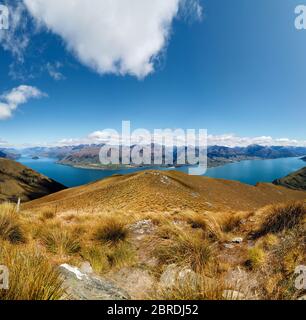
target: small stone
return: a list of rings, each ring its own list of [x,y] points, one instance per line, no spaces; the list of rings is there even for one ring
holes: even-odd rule
[[[234,238],[230,241],[233,243],[239,244],[243,242],[243,238],[239,237],[235,237],[237,238]]]

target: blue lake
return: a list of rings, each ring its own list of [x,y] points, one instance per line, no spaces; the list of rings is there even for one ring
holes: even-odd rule
[[[223,166],[209,169],[205,175],[211,177],[238,181],[249,184],[254,185],[258,182],[271,182],[276,179],[283,177],[305,166],[306,166],[306,163],[299,158],[280,158],[282,159],[264,160],[251,160],[228,164]],[[82,169],[56,164],[54,159],[43,159],[35,160],[28,158],[21,158],[19,162],[69,187],[79,186],[94,181],[116,174],[125,174],[144,170],[144,168],[121,170],[104,170]],[[180,168],[176,170],[187,172],[187,168]]]

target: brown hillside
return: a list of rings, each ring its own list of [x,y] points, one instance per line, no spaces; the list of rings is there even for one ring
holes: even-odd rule
[[[124,210],[136,213],[141,212],[154,212],[190,210],[197,212],[212,211],[216,212],[220,211],[255,210],[269,204],[289,201],[306,199],[306,192],[291,190],[271,184],[260,184],[252,186],[237,182],[198,176],[190,176],[180,172],[172,171],[146,171],[123,176],[118,175],[87,185],[62,191],[25,204],[24,209],[31,209],[45,207],[53,207],[60,211],[78,210],[92,212],[102,211]]]
[[[14,161],[0,158],[0,202],[8,201],[12,202],[16,202],[20,197],[23,202],[35,199],[64,189],[64,186]]]

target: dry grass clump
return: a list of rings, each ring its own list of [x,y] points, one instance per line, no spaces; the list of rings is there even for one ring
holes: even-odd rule
[[[120,268],[128,265],[132,265],[135,261],[135,253],[130,244],[126,242],[119,242],[115,247],[113,246],[109,247],[109,251],[107,254],[108,260],[111,268]]]
[[[40,231],[39,237],[43,245],[47,248],[49,252],[62,256],[67,255],[72,255],[80,252],[81,248],[81,242],[77,235],[70,230],[69,228],[65,227],[49,226],[51,227],[47,227]]]
[[[212,216],[208,217],[207,215],[203,213],[203,214],[192,212],[184,212],[181,216],[182,219],[191,225],[192,228],[197,229],[202,229],[206,237],[210,239],[215,241],[219,239],[221,239],[222,235],[221,234],[221,230],[217,222],[214,220]]]
[[[248,266],[253,269],[257,269],[261,267],[265,264],[266,260],[266,254],[262,248],[258,246],[255,247],[248,250],[248,259],[246,263],[247,265]]]
[[[197,274],[196,273],[196,278],[192,277],[183,281],[178,280],[174,285],[167,287],[157,287],[151,298],[161,300],[220,300],[233,299],[230,297],[226,297],[224,293],[229,290],[235,290],[235,292],[240,294],[240,290],[232,287],[226,283],[226,281],[223,276],[219,274],[215,274],[213,278],[208,277],[202,272]]]
[[[63,296],[64,292],[62,288],[62,281],[59,274],[51,265],[45,255],[38,251],[37,248],[29,246],[16,246],[6,243],[0,243],[0,260],[2,264],[8,267],[9,271],[9,290],[0,290],[0,300],[58,300]]]
[[[272,234],[268,234],[259,239],[258,244],[265,250],[271,250],[271,249],[279,244],[279,239],[276,235]]]
[[[41,214],[42,220],[51,220],[55,218],[56,216],[56,215],[55,211],[50,210],[47,209],[43,211],[42,212]]]
[[[107,244],[95,246],[89,246],[82,249],[81,256],[84,260],[89,261],[96,273],[105,273],[111,270],[128,266],[132,265],[136,260],[136,256],[134,251],[129,243],[120,241],[116,244],[111,245]]]
[[[261,238],[257,241],[257,245],[265,249],[266,257],[264,264],[260,269],[260,274],[259,279],[263,291],[262,295],[264,299],[279,300],[287,300],[296,299],[303,294],[303,291],[295,289],[295,280],[297,276],[295,273],[295,269],[297,266],[306,264],[306,235],[304,226],[297,225],[297,226],[280,234],[268,235]]]
[[[233,231],[239,228],[242,224],[250,215],[249,213],[241,212],[232,212],[223,215],[220,224],[222,231],[228,233]]]
[[[101,219],[101,221],[94,232],[94,240],[98,241],[102,243],[111,243],[115,244],[126,239],[128,235],[128,230],[126,226],[126,224],[121,217],[117,216],[112,216]]]
[[[107,253],[108,249],[103,246],[89,246],[83,248],[80,254],[82,258],[84,261],[88,261],[91,265],[93,269],[96,273],[101,274],[107,272],[109,269],[109,263]]]
[[[19,214],[15,211],[15,206],[8,204],[2,204],[0,207],[0,239],[8,241],[15,244],[22,243],[26,242],[26,238],[25,233],[22,226]]]
[[[260,227],[255,234],[255,237],[260,237],[270,233],[274,234],[279,233],[285,230],[289,230],[303,223],[306,216],[306,202],[293,202],[292,203],[277,205],[273,205],[266,208],[262,214],[262,218]]]
[[[196,271],[201,270],[210,260],[212,256],[212,246],[205,238],[202,231],[195,232],[190,232],[183,230],[176,226],[172,226],[172,231],[168,233],[165,229],[161,231],[168,235],[168,237],[164,237],[156,246],[155,253],[159,260],[160,264],[169,264],[174,263],[180,265],[192,267],[191,268]]]

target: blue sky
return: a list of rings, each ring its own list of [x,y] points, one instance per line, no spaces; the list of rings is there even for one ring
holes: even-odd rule
[[[107,128],[120,129],[122,120],[131,120],[133,128],[207,128],[209,133],[214,136],[226,135],[235,142],[235,136],[253,138],[264,137],[295,139],[304,144],[306,139],[305,119],[306,85],[306,31],[297,31],[294,27],[294,7],[302,1],[286,0],[282,1],[268,0],[247,1],[243,0],[201,0],[194,9],[201,5],[203,12],[201,18],[198,11],[194,10],[188,16],[183,9],[178,13],[173,13],[174,8],[164,9],[172,12],[172,19],[165,30],[169,33],[168,40],[155,51],[158,56],[154,63],[154,70],[147,71],[153,58],[141,63],[129,60],[129,54],[138,54],[133,45],[141,46],[141,35],[136,42],[134,35],[127,35],[131,40],[131,49],[127,42],[117,44],[125,50],[122,55],[127,63],[120,66],[112,65],[113,71],[103,72],[107,67],[103,59],[92,63],[70,46],[80,38],[69,41],[57,30],[62,27],[60,17],[49,25],[49,31],[43,25],[37,30],[36,22],[29,20],[31,16],[37,18],[40,12],[22,13],[15,30],[1,31],[0,42],[0,94],[3,100],[14,89],[22,85],[37,88],[43,95],[33,96],[14,110],[10,116],[0,120],[0,141],[6,141],[10,145],[54,143],[63,139],[81,140],[93,132]],[[19,40],[30,41],[14,55],[9,45]],[[100,37],[112,35],[106,32],[103,36],[98,30],[91,33],[92,43]],[[25,0],[27,7],[35,11],[31,5],[39,0]]]

